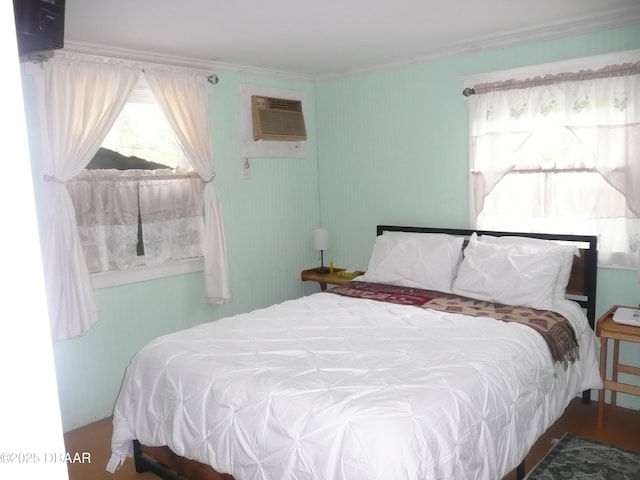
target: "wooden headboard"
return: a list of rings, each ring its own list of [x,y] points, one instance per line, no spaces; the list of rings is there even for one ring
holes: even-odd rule
[[[580,251],[580,257],[575,257],[570,279],[567,289],[567,298],[575,301],[584,308],[590,325],[594,329],[596,318],[597,247],[597,236],[538,233],[510,232],[480,230],[422,227],[386,225],[377,225],[377,235],[381,235],[385,231],[399,231],[419,233],[441,233],[468,238],[475,232],[479,235],[485,234],[495,236],[514,236],[553,240],[576,244]]]

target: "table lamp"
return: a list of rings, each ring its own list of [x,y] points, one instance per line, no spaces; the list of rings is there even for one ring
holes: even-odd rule
[[[315,269],[317,273],[328,273],[330,268],[324,267],[323,260],[323,251],[329,249],[329,232],[327,228],[318,227],[314,230],[313,237],[313,245],[315,250],[320,251],[321,266]]]

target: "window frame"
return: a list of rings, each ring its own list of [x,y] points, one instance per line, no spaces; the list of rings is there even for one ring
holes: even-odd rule
[[[204,271],[204,255],[199,257],[176,260],[172,260],[160,265],[144,265],[134,266],[125,270],[114,270],[90,273],[91,280],[94,290],[113,287],[146,281],[199,272]],[[143,75],[142,75],[131,93],[127,103],[157,104],[155,99]],[[183,159],[179,162],[182,167]]]
[[[631,63],[636,63],[640,57],[640,49],[632,50],[570,60],[530,66],[521,68],[471,75],[463,77],[464,88],[470,88],[478,84],[488,84],[508,80],[523,80],[568,72],[577,72],[583,70],[598,70],[609,65]],[[477,226],[474,185],[473,159],[471,153],[471,145],[469,145],[470,151],[468,157],[469,172],[468,176],[469,206],[469,225]],[[600,266],[606,268],[626,269],[635,270],[638,269],[630,265],[604,263]],[[471,132],[473,119],[469,115],[469,132]],[[550,171],[561,171],[567,169],[559,168],[551,168]],[[521,173],[517,169],[504,175]],[[527,173],[525,167],[523,173]],[[586,166],[584,170],[590,170]]]
[[[204,257],[198,257],[189,259],[175,260],[159,265],[133,267],[127,270],[116,270],[104,272],[91,273],[92,284],[94,289],[100,289],[107,288],[134,283],[203,271],[204,269]]]

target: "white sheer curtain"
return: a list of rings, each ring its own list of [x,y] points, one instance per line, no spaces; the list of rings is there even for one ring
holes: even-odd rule
[[[138,237],[138,185],[137,170],[85,170],[67,182],[67,188],[74,203],[79,235],[90,273],[103,272],[112,270],[125,269],[135,266],[138,261],[137,249]]]
[[[85,170],[66,183],[75,208],[79,234],[90,273],[129,269],[135,267],[159,265],[177,260],[202,257],[203,217],[203,183],[197,172],[177,169],[133,170]]]
[[[170,261],[203,256],[203,181],[194,171],[190,176],[187,172],[173,172],[169,174],[156,170],[141,177],[138,183],[145,265],[158,265]]]
[[[470,98],[471,134],[471,164],[476,228],[587,234],[597,234],[599,238],[599,263],[604,266],[640,269],[640,77],[637,66],[633,73],[614,77],[558,80],[554,83],[502,90],[490,88]]]
[[[221,304],[231,302],[231,293],[221,204],[214,181],[214,172],[213,151],[208,111],[208,83],[205,75],[201,72],[187,72],[183,69],[147,67],[145,71],[145,78],[173,129],[185,153],[205,184],[204,189],[204,241],[203,246],[205,263],[204,267],[206,294],[210,304]]]
[[[140,73],[139,69],[120,64],[116,61],[83,55],[57,52],[55,56],[44,64],[42,82],[36,84],[39,99],[40,149],[46,182],[48,215],[44,240],[43,257],[53,341],[76,337],[86,332],[99,318],[90,277],[79,238],[73,204],[65,183],[83,170],[96,152],[121,110]]]

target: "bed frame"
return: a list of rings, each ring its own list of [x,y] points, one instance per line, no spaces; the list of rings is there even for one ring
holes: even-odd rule
[[[576,244],[580,250],[580,257],[575,257],[566,297],[577,302],[585,311],[591,327],[595,329],[597,268],[597,237],[593,236],[577,235],[491,231],[463,229],[384,225],[377,225],[377,235],[381,235],[384,231],[398,231],[420,233],[442,233],[469,238],[474,232],[479,235],[486,234],[496,236],[515,236],[554,240]],[[138,473],[151,472],[166,480],[235,480],[231,475],[219,473],[210,466],[182,457],[174,453],[167,447],[145,447],[136,440],[134,444],[134,454],[135,468]],[[522,480],[525,475],[524,459],[516,469],[517,480]],[[583,403],[590,403],[591,390],[583,392],[582,399]]]
[[[576,244],[580,250],[580,257],[575,257],[567,292],[567,298],[576,301],[584,308],[591,327],[595,329],[596,313],[597,256],[597,237],[585,235],[554,234],[538,233],[512,232],[443,228],[416,227],[406,226],[377,225],[377,235],[381,235],[385,231],[397,231],[423,233],[442,233],[469,238],[474,232],[480,235],[485,234],[495,236],[516,236],[561,241]]]

